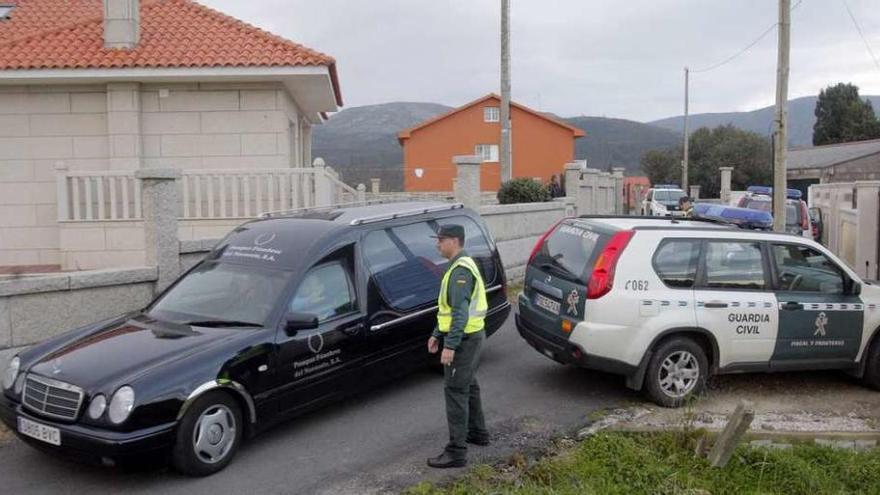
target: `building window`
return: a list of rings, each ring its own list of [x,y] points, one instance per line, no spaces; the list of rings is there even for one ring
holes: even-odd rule
[[[495,144],[477,144],[475,148],[474,154],[482,158],[483,162],[499,162],[499,146]]]
[[[11,13],[15,6],[13,5],[4,4],[0,4],[0,20],[4,20],[8,18],[9,18],[9,14]]]
[[[499,107],[484,107],[484,122],[500,122],[500,111]]]

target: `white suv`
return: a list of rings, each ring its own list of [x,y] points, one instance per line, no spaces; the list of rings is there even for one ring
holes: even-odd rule
[[[680,198],[686,195],[685,192],[676,185],[656,185],[648,190],[642,204],[642,215],[647,216],[678,216],[685,214],[679,210],[678,202]]]
[[[696,219],[647,218],[586,216],[565,219],[545,233],[535,247],[529,260],[516,320],[519,333],[534,349],[559,362],[625,375],[630,388],[643,391],[661,406],[676,407],[702,390],[709,374],[817,369],[844,369],[863,379],[870,386],[880,389],[880,308],[880,288],[866,283],[827,249],[812,240],[785,234],[744,230]]]

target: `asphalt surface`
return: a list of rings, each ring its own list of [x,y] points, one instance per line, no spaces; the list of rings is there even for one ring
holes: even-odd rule
[[[211,494],[242,493],[362,493],[397,492],[424,479],[439,480],[462,470],[433,470],[425,466],[425,458],[439,454],[447,438],[441,374],[425,370],[281,425],[245,443],[232,463],[223,471],[208,478],[190,479],[164,468],[134,472],[86,466],[52,458],[14,439],[0,444],[0,477],[3,493],[114,493]],[[588,412],[641,398],[625,388],[623,378],[557,364],[536,352],[517,334],[512,315],[501,330],[487,342],[478,376],[483,392],[484,407],[493,442],[491,446],[470,448],[471,463],[501,461],[515,452],[534,452],[556,435],[569,433],[585,423]]]

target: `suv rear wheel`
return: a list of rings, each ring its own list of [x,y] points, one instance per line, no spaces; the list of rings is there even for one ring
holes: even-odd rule
[[[652,356],[648,366],[645,387],[646,394],[656,403],[664,407],[681,407],[690,397],[700,394],[705,388],[708,369],[708,361],[705,353],[701,346],[694,341],[686,337],[675,337],[661,343],[656,349]]]

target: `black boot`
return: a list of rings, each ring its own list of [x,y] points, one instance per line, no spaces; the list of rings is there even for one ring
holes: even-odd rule
[[[467,461],[466,458],[455,458],[451,456],[449,452],[445,451],[440,455],[427,460],[427,466],[435,468],[444,468],[463,467],[467,465]]]

